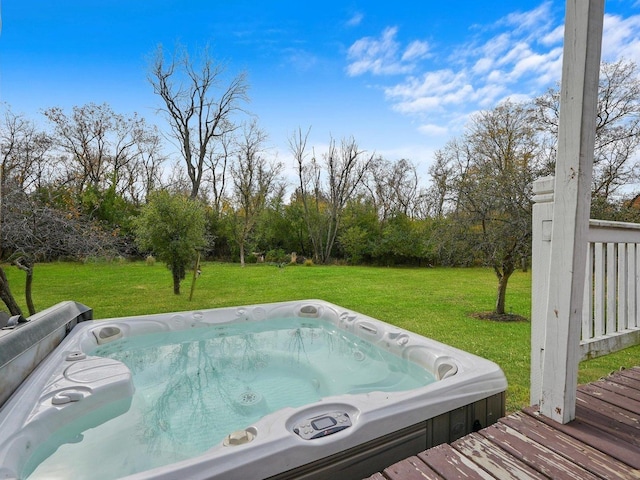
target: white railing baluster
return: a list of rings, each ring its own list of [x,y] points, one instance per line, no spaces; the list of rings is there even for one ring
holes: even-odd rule
[[[631,328],[636,328],[640,326],[640,322],[638,322],[638,315],[640,311],[640,249],[639,244],[635,244],[635,259],[634,263],[635,267],[634,272],[635,274],[633,278],[634,283],[635,287],[635,314],[630,318],[631,324]]]
[[[618,268],[617,270],[618,284],[617,292],[618,296],[617,307],[618,329],[622,330],[626,329],[628,324],[627,317],[627,243],[618,242],[617,245],[617,254]]]
[[[630,242],[627,246],[628,250],[627,251],[627,315],[628,323],[632,325],[635,321],[636,313],[636,290],[635,282],[636,273],[635,275],[636,267],[635,265],[636,261],[636,245]]]
[[[593,333],[594,302],[593,301],[594,297],[593,293],[594,289],[594,251],[593,244],[589,244],[587,251],[585,275],[585,289],[583,297],[582,326],[581,338],[593,338]]]
[[[616,242],[610,242],[606,244],[606,303],[606,329],[605,333],[609,334],[617,332],[616,331],[617,320],[616,322],[617,303],[616,266],[617,266],[616,257]]]
[[[594,251],[594,289],[593,293],[594,297],[594,312],[593,316],[594,320],[593,335],[595,337],[602,336],[605,332],[605,282],[605,262],[604,255],[605,249],[603,243],[598,242],[593,245]],[[592,338],[590,336],[586,338]]]

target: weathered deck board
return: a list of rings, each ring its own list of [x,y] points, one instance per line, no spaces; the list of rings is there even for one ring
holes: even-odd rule
[[[640,382],[636,389],[622,383],[605,380],[601,380],[593,383],[593,385],[599,388],[613,392],[626,397],[635,401],[640,402]]]
[[[471,480],[475,479],[490,480],[494,478],[471,460],[447,444],[442,444],[418,454],[418,457],[441,476],[446,479],[453,478],[463,478]]]
[[[498,423],[481,431],[482,434],[496,445],[515,457],[520,459],[532,468],[551,478],[579,478],[583,480],[597,480],[597,477],[573,462],[555,453],[545,445],[540,444],[531,440],[526,436],[502,423]],[[547,442],[551,442],[555,439],[551,438]]]
[[[636,414],[640,412],[640,402],[628,397],[621,395],[620,393],[607,390],[596,385],[586,385],[579,390],[582,393],[607,402],[614,406],[630,411]]]
[[[471,459],[485,470],[497,478],[540,479],[548,479],[548,477],[531,468],[520,460],[501,449],[493,448],[491,441],[479,434],[473,433],[454,442],[452,446]]]
[[[628,469],[628,465],[607,455],[599,450],[557,430],[523,413],[517,413],[504,418],[501,422],[525,435],[530,439],[552,450],[558,454],[600,477],[614,479],[621,479],[638,478],[637,475],[630,476],[624,473]]]
[[[577,388],[576,420],[566,425],[559,424],[539,414],[536,407],[529,407],[499,420],[496,424],[461,438],[450,445],[442,444],[397,463],[372,476],[367,480],[495,479],[540,479],[547,478],[614,479],[625,480],[640,479],[640,366],[613,373],[606,378]]]
[[[420,459],[416,456],[412,456],[407,459],[393,465],[384,470],[384,476],[381,477],[381,480],[442,480],[442,478],[430,468]]]
[[[563,425],[553,422],[545,417],[540,416],[534,408],[532,407],[523,410],[539,421],[544,423],[561,432],[563,432],[579,440],[585,444],[593,447],[607,455],[617,459],[633,468],[640,469],[640,456],[638,453],[638,447],[622,441],[614,435],[599,429],[578,419],[575,420],[569,424]]]
[[[612,434],[620,439],[640,447],[640,438],[638,435],[638,416],[622,409],[599,399],[578,392],[577,399],[578,404],[576,408],[577,418],[601,430]]]
[[[622,386],[626,386],[632,389],[640,390],[640,379],[636,379],[628,375],[623,375],[622,372],[614,372],[608,377],[607,377],[606,381]]]
[[[640,367],[636,366],[635,368],[622,370],[619,372],[615,372],[618,374],[622,376],[628,377],[634,380],[639,381],[640,381]],[[615,373],[613,376],[616,377]]]

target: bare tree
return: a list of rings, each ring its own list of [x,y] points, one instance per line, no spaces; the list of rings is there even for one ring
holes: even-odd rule
[[[614,63],[602,63],[600,71],[600,79],[594,155],[594,165],[592,191],[594,198],[609,201],[617,194],[622,186],[640,182],[640,161],[636,155],[640,142],[640,81],[637,65],[628,61],[620,60]],[[542,128],[547,132],[551,149],[550,158],[555,158],[555,142],[557,135],[560,103],[559,98],[559,89],[551,89],[536,100],[538,111],[537,119]]]
[[[151,192],[163,187],[163,164],[168,160],[163,151],[162,139],[156,126],[149,127],[143,122],[133,131],[135,141],[133,157],[133,161],[124,164],[125,175],[122,176],[127,179],[125,193],[135,204],[140,205],[147,200]]]
[[[230,164],[233,156],[237,154],[236,150],[237,146],[232,135],[228,134],[222,136],[216,148],[208,151],[206,164],[208,171],[208,176],[210,185],[211,197],[211,204],[216,215],[219,216],[222,212],[223,204],[227,197],[227,193],[229,170]]]
[[[303,136],[301,128],[294,132],[289,139],[289,148],[295,159],[298,183],[296,190],[297,195],[303,207],[303,216],[309,237],[311,241],[314,253],[314,258],[317,262],[321,256],[322,246],[322,240],[319,210],[320,200],[320,193],[317,189],[313,192],[310,192],[310,184],[319,185],[319,178],[316,179],[320,172],[316,169],[317,165],[314,158],[310,162],[307,147],[308,137],[312,128],[309,128]]]
[[[335,140],[331,139],[328,152],[323,155],[324,164],[327,174],[327,182],[328,218],[325,245],[322,260],[325,264],[330,260],[332,251],[341,222],[344,208],[347,202],[361,185],[368,171],[375,154],[368,155],[365,151],[359,149],[354,138],[341,140],[340,148],[337,146]]]
[[[44,113],[54,126],[54,139],[66,161],[67,169],[65,182],[72,185],[76,194],[81,195],[89,189],[99,192],[111,189],[118,195],[131,197],[136,200],[140,199],[137,189],[148,191],[149,167],[156,179],[158,166],[164,159],[161,152],[160,138],[156,129],[149,127],[143,119],[135,115],[128,117],[115,113],[107,104],[97,105],[92,103],[79,107],[73,107],[71,114],[65,113],[63,109],[56,107],[47,109]]]
[[[237,142],[237,154],[236,161],[231,168],[234,189],[233,198],[235,204],[234,225],[234,237],[240,251],[240,265],[245,266],[245,249],[247,241],[252,233],[259,215],[265,208],[269,198],[273,193],[282,189],[282,184],[277,180],[282,170],[282,165],[277,162],[269,162],[264,156],[264,144],[267,137],[254,121],[244,127],[242,135]]]
[[[428,209],[431,216],[437,219],[442,219],[449,210],[452,198],[455,194],[450,191],[452,179],[458,169],[466,169],[465,166],[471,156],[464,153],[464,148],[457,144],[458,140],[453,139],[442,149],[435,152],[434,158],[434,162],[429,168],[429,173],[431,181],[428,191]]]
[[[339,146],[332,137],[327,152],[322,155],[322,162],[318,162],[314,154],[309,158],[306,148],[309,131],[303,136],[300,128],[289,140],[289,145],[296,161],[299,185],[298,194],[302,197],[305,219],[314,250],[314,260],[324,263],[329,262],[341,222],[344,208],[348,201],[362,184],[375,156],[359,149],[354,138],[343,139]]]
[[[149,80],[153,87],[155,93],[161,97],[164,106],[158,110],[165,114],[171,128],[171,134],[178,143],[191,183],[191,198],[197,197],[202,183],[205,165],[215,142],[237,128],[232,115],[240,111],[240,103],[248,101],[246,76],[243,72],[233,78],[224,87],[224,66],[214,62],[207,48],[203,49],[199,62],[194,62],[184,47],[178,46],[171,58],[167,61],[163,48],[159,45],[149,72]]]
[[[392,162],[380,157],[371,162],[371,171],[366,185],[383,224],[389,217],[396,214],[401,214],[411,218],[415,216],[419,189],[419,183],[417,171],[415,165],[405,158]]]
[[[42,192],[56,183],[54,171],[60,160],[52,158],[53,139],[36,128],[34,123],[19,115],[14,115],[7,108],[0,124],[0,210],[2,214],[0,218],[0,259],[11,263],[24,272],[26,276],[25,294],[27,307],[30,314],[36,313],[31,291],[35,263],[61,258],[70,259],[81,259],[96,255],[117,254],[119,238],[104,230],[75,209],[61,211]],[[107,106],[97,107],[98,113],[91,107],[76,108],[73,121],[57,108],[48,112],[56,118],[57,139],[61,141],[63,132],[67,134],[66,140],[60,142],[69,158],[76,162],[75,171],[87,172],[84,184],[105,182],[97,172],[110,172],[113,178],[118,168],[124,168],[128,154],[128,140],[138,138],[131,133],[123,134],[123,129],[129,122],[121,123],[122,117],[114,121]],[[0,271],[0,296],[13,315],[21,312],[12,297],[4,273]],[[83,154],[86,170],[77,166],[82,162],[70,152]],[[130,124],[134,130],[142,126],[142,122],[135,121]],[[111,135],[114,130],[120,131],[120,135]],[[89,125],[92,120],[97,120],[97,125]],[[120,143],[110,144],[116,138]],[[116,159],[110,157],[114,151]],[[103,135],[91,135],[97,132]]]
[[[47,154],[52,146],[51,138],[44,132],[38,129],[34,123],[22,115],[14,114],[7,105],[4,109],[0,130],[0,176],[1,180],[0,189],[0,198],[2,188],[8,180],[21,190],[27,191],[36,187],[41,180],[39,173],[43,169],[42,165],[47,161]]]
[[[51,140],[49,136],[38,130],[33,122],[20,115],[14,114],[9,107],[5,106],[0,127],[0,223],[3,217],[3,209],[7,204],[8,187],[10,186],[12,191],[21,191],[26,192],[39,183],[38,174],[41,170],[51,146]]]
[[[47,153],[51,145],[50,137],[36,128],[35,124],[21,115],[14,114],[9,107],[5,106],[0,127],[0,259],[5,260],[14,252],[15,248],[13,244],[7,241],[7,236],[13,232],[11,226],[13,217],[10,213],[15,206],[17,199],[25,196],[27,191],[32,190],[39,185],[43,166],[46,162]],[[11,292],[4,270],[0,267],[0,297],[12,315],[17,315],[22,313]],[[26,284],[27,302],[30,313],[35,313],[31,299],[32,267],[27,273]],[[17,261],[16,265],[21,268],[22,264]]]
[[[81,214],[60,210],[39,201],[38,197],[14,189],[9,192],[10,200],[3,219],[0,238],[3,248],[3,259],[10,262],[26,274],[25,293],[26,302],[30,315],[36,312],[32,296],[32,285],[35,263],[60,259],[82,260],[92,257],[114,256],[118,254],[119,238]]]

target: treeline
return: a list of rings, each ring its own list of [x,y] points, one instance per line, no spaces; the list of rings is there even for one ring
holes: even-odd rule
[[[408,160],[390,161],[360,150],[354,139],[330,140],[328,150],[315,157],[304,144],[307,136],[299,131],[291,137],[296,146],[298,181],[284,179],[282,164],[268,158],[265,133],[253,122],[240,127],[233,138],[225,137],[206,161],[196,197],[206,212],[207,245],[202,250],[206,258],[227,261],[287,261],[293,252],[316,263],[336,262],[421,265],[441,263],[428,233],[434,228],[432,198],[427,188],[422,187],[416,167]],[[66,111],[56,108],[43,112],[51,129],[40,131],[36,122],[5,108],[0,127],[1,154],[2,249],[3,261],[35,262],[69,259],[85,260],[96,257],[144,258],[149,252],[140,250],[135,241],[135,219],[153,191],[162,190],[191,197],[193,186],[182,161],[172,162],[166,156],[166,146],[156,127],[148,124],[144,119],[119,115],[107,105],[88,104]]]
[[[203,209],[206,240],[198,245],[203,258],[244,263],[260,261],[289,263],[292,252],[315,263],[435,266],[487,265],[495,270],[503,297],[498,296],[497,311],[503,309],[507,280],[516,268],[526,266],[530,256],[532,181],[553,172],[559,111],[559,92],[554,88],[529,103],[506,102],[472,116],[462,136],[452,139],[436,153],[429,172],[419,172],[410,159],[388,159],[361,149],[354,138],[330,139],[323,152],[308,144],[309,130],[298,129],[287,138],[295,172],[285,178],[283,165],[269,150],[267,137],[257,120],[246,113],[247,87],[244,73],[231,78],[204,52],[197,62],[180,49],[167,60],[160,48],[148,77],[161,102],[159,110],[169,125],[168,141],[155,125],[136,115],[128,116],[113,111],[109,105],[88,104],[70,109],[48,108],[37,122],[5,107],[0,128],[0,191],[1,259],[25,270],[29,282],[35,262],[100,257],[140,258],[155,253],[136,241],[136,220],[154,192],[163,191],[187,197]],[[635,63],[622,61],[602,65],[593,183],[592,217],[632,221],[640,217],[629,186],[639,181],[640,83]],[[0,271],[0,295],[7,301],[4,274]]]

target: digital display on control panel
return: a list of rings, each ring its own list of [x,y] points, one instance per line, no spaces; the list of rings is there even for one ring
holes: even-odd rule
[[[314,429],[318,430],[322,430],[330,427],[336,425],[336,422],[337,423],[335,419],[331,417],[323,417],[312,422]]]

